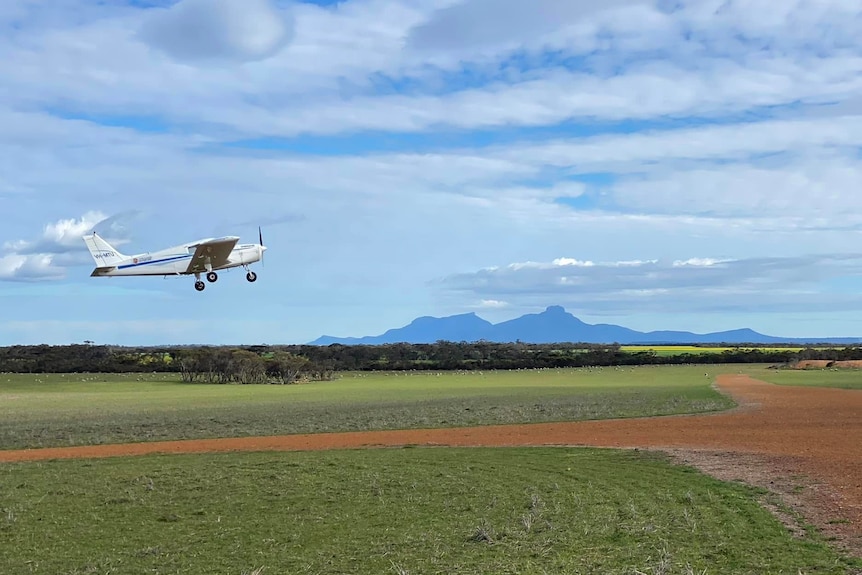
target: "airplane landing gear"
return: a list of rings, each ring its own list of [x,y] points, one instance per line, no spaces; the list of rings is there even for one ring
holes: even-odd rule
[[[194,286],[197,291],[203,291],[206,285],[202,278],[202,272],[195,272],[195,282]],[[206,278],[207,282],[213,283],[218,280],[218,276],[216,272],[211,270],[206,273]],[[257,274],[253,271],[247,269],[246,279],[250,282],[255,282],[257,279]]]

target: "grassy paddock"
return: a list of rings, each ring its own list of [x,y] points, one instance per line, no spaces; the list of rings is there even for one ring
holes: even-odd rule
[[[763,367],[746,370],[754,377],[772,383],[780,385],[826,387],[862,390],[862,369],[798,369],[768,369]]]
[[[657,455],[636,452],[569,448],[440,449],[417,448],[298,453],[266,453],[165,456],[0,465],[0,563],[11,573],[55,574],[110,573],[226,573],[353,573],[386,574],[429,573],[674,573],[779,574],[844,573],[852,562],[837,555],[815,534],[798,540],[755,501],[765,492],[717,481],[689,468],[671,466]]]
[[[0,374],[0,449],[190,438],[493,424],[631,417],[714,411],[731,407],[733,402],[710,387],[716,373],[736,370],[739,366],[645,366],[641,367],[477,372],[345,373],[337,381],[295,385],[249,385],[185,384],[167,375]]]

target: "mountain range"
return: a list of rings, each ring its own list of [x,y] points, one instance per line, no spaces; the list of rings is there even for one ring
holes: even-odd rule
[[[467,313],[438,318],[429,316],[419,317],[406,326],[391,329],[380,335],[342,338],[325,335],[309,343],[315,345],[343,344],[348,345],[376,345],[392,343],[433,343],[440,340],[459,342],[472,342],[483,340],[491,342],[558,343],[566,342],[608,344],[612,343],[653,345],[725,343],[729,344],[812,343],[856,344],[862,342],[862,338],[787,338],[765,335],[747,328],[702,334],[683,331],[660,331],[642,332],[612,324],[587,324],[566,311],[562,306],[549,306],[542,313],[528,314],[494,325],[472,313]]]

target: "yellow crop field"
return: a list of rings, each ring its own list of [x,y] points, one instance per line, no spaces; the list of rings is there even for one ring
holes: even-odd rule
[[[682,345],[624,345],[619,348],[625,352],[630,352],[634,353],[638,352],[653,351],[657,354],[662,356],[677,355],[687,353],[693,354],[718,353],[737,350],[742,351],[748,351],[757,349],[763,352],[787,351],[796,353],[806,348],[802,347],[756,347],[746,346],[742,347],[710,346]],[[816,349],[828,349],[828,347],[824,347]]]

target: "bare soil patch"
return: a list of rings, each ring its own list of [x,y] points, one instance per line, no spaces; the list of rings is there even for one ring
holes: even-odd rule
[[[85,458],[166,453],[335,449],[414,445],[433,446],[528,446],[551,445],[653,449],[666,451],[676,459],[725,480],[738,480],[765,488],[780,498],[781,505],[763,500],[799,536],[805,535],[793,513],[798,513],[850,553],[862,557],[862,419],[862,392],[853,390],[780,386],[756,380],[744,375],[724,375],[717,379],[717,386],[740,404],[739,408],[718,414],[540,424],[421,430],[377,431],[178,441],[0,451],[0,461],[26,461],[81,457]]]

